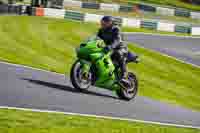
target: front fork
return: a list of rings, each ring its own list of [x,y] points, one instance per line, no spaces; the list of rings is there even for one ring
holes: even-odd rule
[[[83,79],[88,79],[89,78],[89,74],[91,65],[91,63],[85,60],[80,60],[81,66],[81,70],[82,74],[81,72],[82,76]]]

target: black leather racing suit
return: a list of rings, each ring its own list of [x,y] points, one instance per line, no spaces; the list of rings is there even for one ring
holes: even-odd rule
[[[104,40],[105,43],[109,49],[113,49],[113,53],[112,53],[111,57],[114,62],[118,62],[119,65],[122,71],[122,78],[125,78],[127,70],[126,69],[126,61],[128,50],[127,51],[127,47],[123,42],[122,44],[121,34],[120,36],[120,31],[119,27],[115,26],[111,26],[111,27],[106,29],[102,29],[102,28],[98,30],[97,36],[103,40]]]

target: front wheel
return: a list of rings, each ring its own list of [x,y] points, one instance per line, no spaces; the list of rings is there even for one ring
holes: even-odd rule
[[[72,84],[77,90],[82,91],[86,90],[91,86],[92,82],[92,74],[93,73],[89,72],[86,74],[82,71],[81,67],[81,63],[77,60],[73,65],[71,69],[70,75],[70,79]]]
[[[128,101],[135,98],[138,90],[138,81],[136,75],[135,75],[132,73],[128,73],[128,79],[130,83],[130,87],[125,88],[121,87],[117,92],[117,94],[119,97],[120,98]]]

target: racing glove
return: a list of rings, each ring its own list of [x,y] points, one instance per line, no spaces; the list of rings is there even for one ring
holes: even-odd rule
[[[104,50],[107,54],[110,50],[111,52],[112,46],[111,45],[106,45],[108,46],[104,47]]]

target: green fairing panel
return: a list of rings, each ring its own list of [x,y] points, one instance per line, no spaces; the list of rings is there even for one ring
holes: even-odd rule
[[[95,62],[100,59],[105,55],[102,53],[94,53],[89,55],[90,61],[95,63]]]
[[[100,46],[102,42],[101,40],[94,40],[84,43],[81,44],[80,48],[77,49],[77,53],[79,58],[83,58],[87,60],[88,60],[90,55],[96,53],[101,53],[103,52],[103,48]]]
[[[114,72],[115,68],[113,64],[111,59],[110,59],[109,55],[107,55],[97,61],[95,64],[95,65],[97,69],[96,73],[97,77],[96,85],[98,86],[102,84],[105,86],[103,87],[110,88],[111,88],[113,84],[115,81],[115,77]]]
[[[88,66],[89,67],[90,67],[92,63],[96,68],[96,74],[97,80],[95,84],[96,86],[106,88],[112,90],[116,89],[119,86],[115,85],[115,80],[116,80],[114,72],[115,68],[110,57],[110,53],[105,54],[104,51],[103,47],[105,46],[104,42],[101,40],[100,40],[93,38],[94,39],[89,39],[89,40],[81,44],[81,45],[77,50],[77,55],[80,60],[81,60],[81,64],[87,69],[84,70],[88,69],[87,71],[89,71]],[[89,60],[90,64],[86,62],[88,62]]]

